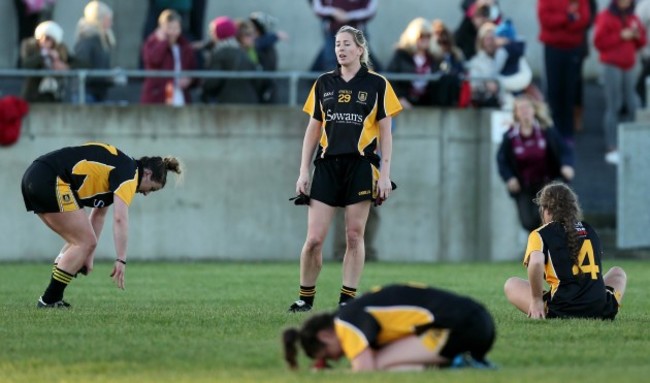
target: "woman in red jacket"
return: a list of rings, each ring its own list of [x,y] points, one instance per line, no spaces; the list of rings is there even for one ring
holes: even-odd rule
[[[544,45],[544,52],[547,98],[556,127],[569,144],[573,142],[574,129],[573,108],[577,94],[577,84],[581,75],[581,58],[583,54],[582,45],[585,39],[585,35],[590,23],[590,9],[588,0],[538,0],[537,11],[540,24],[540,32],[539,39]]]
[[[145,69],[150,70],[183,71],[195,69],[194,53],[188,40],[181,35],[181,16],[174,10],[164,10],[159,17],[159,26],[147,39],[143,47],[142,52]],[[191,102],[189,91],[193,79],[176,76],[172,78],[166,77],[149,77],[145,79],[141,95],[141,102],[150,104],[157,103],[163,103],[176,106],[181,106]]]
[[[599,53],[599,57],[604,69],[603,72],[606,104],[605,119],[605,138],[607,149],[605,160],[611,164],[617,164],[619,160],[617,149],[617,128],[619,121],[619,112],[624,104],[629,118],[633,120],[637,104],[635,92],[635,79],[633,68],[636,62],[636,52],[646,44],[646,32],[643,24],[634,13],[634,0],[613,0],[607,8],[599,13],[596,20],[594,36],[594,44]]]

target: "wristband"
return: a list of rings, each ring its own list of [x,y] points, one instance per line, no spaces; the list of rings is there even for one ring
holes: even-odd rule
[[[123,264],[126,265],[127,263],[126,261],[118,258],[118,259],[115,260],[115,261]]]

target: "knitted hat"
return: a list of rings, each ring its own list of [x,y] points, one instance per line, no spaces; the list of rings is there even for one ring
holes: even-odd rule
[[[277,23],[277,19],[271,15],[261,12],[257,11],[250,14],[249,19],[255,26],[260,34],[263,34],[273,32]]]
[[[507,19],[496,27],[495,32],[495,36],[505,38],[512,41],[516,40],[516,35],[517,37],[516,31],[513,25],[511,20]]]
[[[63,31],[61,27],[56,23],[52,21],[46,21],[41,23],[37,26],[35,30],[34,37],[38,40],[42,38],[43,36],[47,36],[51,38],[58,44],[62,43],[63,35]]]
[[[218,40],[222,40],[230,38],[235,36],[237,32],[237,27],[234,21],[230,18],[226,16],[221,16],[216,18],[212,21],[210,25],[210,29],[212,36]]]

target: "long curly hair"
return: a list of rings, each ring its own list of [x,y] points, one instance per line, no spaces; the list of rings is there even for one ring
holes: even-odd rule
[[[546,209],[554,221],[559,222],[563,227],[567,237],[567,245],[571,259],[581,274],[581,269],[578,260],[578,256],[583,240],[579,235],[575,228],[577,223],[582,220],[582,211],[579,204],[577,195],[569,186],[561,182],[551,182],[542,188],[538,193],[535,202],[539,207],[540,216],[543,218],[543,211]]]

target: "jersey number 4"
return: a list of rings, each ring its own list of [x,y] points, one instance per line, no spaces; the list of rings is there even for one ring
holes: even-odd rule
[[[577,275],[579,272],[579,268],[582,273],[591,275],[591,279],[597,279],[600,271],[599,266],[595,263],[594,251],[590,239],[585,239],[581,248],[579,252],[578,259],[578,265],[574,265],[572,269],[573,275]]]

